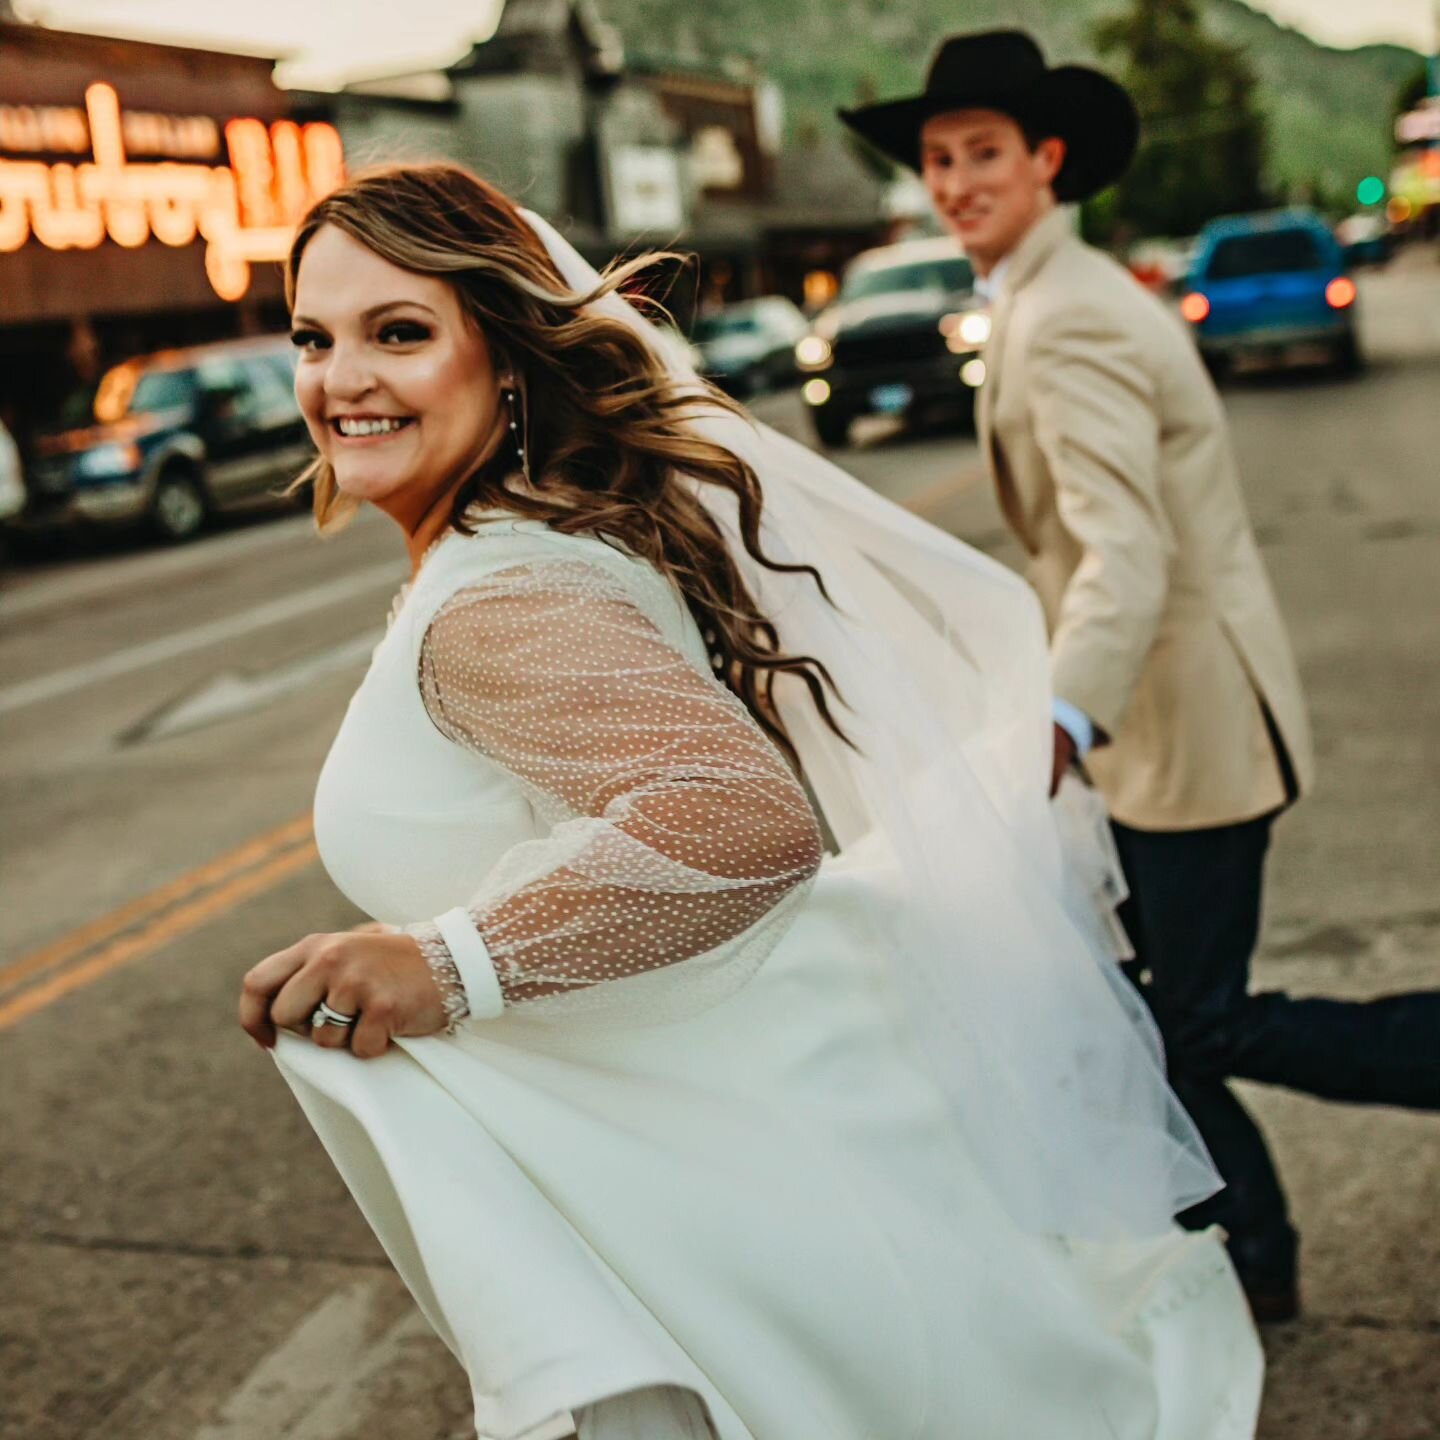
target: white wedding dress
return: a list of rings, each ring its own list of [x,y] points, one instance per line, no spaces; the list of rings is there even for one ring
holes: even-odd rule
[[[473,1012],[452,1035],[404,1041],[368,1063],[282,1034],[277,1063],[422,1310],[470,1375],[479,1435],[501,1440],[580,1434],[586,1440],[1226,1440],[1253,1436],[1262,1368],[1256,1335],[1218,1235],[1170,1231],[1152,1240],[1080,1241],[1026,1231],[999,1200],[928,1075],[898,1038],[880,937],[899,886],[887,847],[863,838],[822,860],[810,808],[783,759],[712,671],[706,647],[678,593],[651,568],[605,543],[490,514],[473,537],[450,533],[425,562],[351,704],[317,787],[316,838],[333,880],[366,913],[399,926],[443,915]]]

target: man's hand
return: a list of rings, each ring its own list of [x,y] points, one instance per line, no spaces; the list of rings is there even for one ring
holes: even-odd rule
[[[1051,783],[1049,792],[1051,799],[1056,795],[1066,772],[1076,757],[1076,747],[1073,738],[1063,726],[1056,722],[1052,724],[1053,736],[1053,754]]]

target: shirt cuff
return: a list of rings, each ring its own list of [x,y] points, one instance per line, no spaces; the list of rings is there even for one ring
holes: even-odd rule
[[[1094,746],[1094,725],[1088,715],[1071,703],[1057,697],[1052,700],[1052,718],[1069,735],[1075,746],[1077,756],[1083,758]]]
[[[461,906],[435,918],[433,923],[445,941],[464,988],[471,1018],[479,1020],[498,1018],[503,1012],[505,1007],[500,984],[485,942],[468,911]]]

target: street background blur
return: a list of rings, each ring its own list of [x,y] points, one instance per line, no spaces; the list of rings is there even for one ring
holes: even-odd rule
[[[1193,330],[1221,378],[1255,527],[1289,622],[1312,705],[1321,769],[1317,792],[1278,825],[1258,985],[1349,996],[1440,985],[1440,789],[1433,772],[1440,688],[1440,69],[1402,44],[1333,50],[1234,0],[975,0],[961,16],[925,0],[810,3],[511,0],[450,59],[320,88],[319,70],[249,55],[68,31],[0,1],[0,417],[14,444],[0,447],[0,801],[4,808],[0,906],[0,1428],[2,1440],[449,1440],[468,1434],[466,1381],[421,1322],[272,1067],[231,1022],[239,975],[303,934],[359,922],[318,866],[307,820],[315,776],[406,566],[389,524],[373,514],[326,542],[277,490],[303,467],[306,443],[289,396],[277,260],[295,217],[347,167],[380,158],[454,157],[557,221],[593,261],[663,242],[699,256],[666,282],[677,327],[715,380],[891,498],[1009,563],[1018,559],[983,476],[966,407],[919,407],[912,337],[875,346],[864,405],[825,432],[839,383],[847,264],[882,245],[929,256],[923,193],[840,132],[833,107],[911,89],[939,33],[958,24],[1022,23],[1057,57],[1097,58],[1132,85],[1146,117],[1147,145],[1131,177],[1076,218]],[[1304,1318],[1265,1333],[1271,1368],[1263,1440],[1433,1440],[1440,1432],[1440,1127],[1435,1118],[1340,1107],[1247,1086],[1287,1180],[1303,1235]],[[1240,211],[1266,236],[1302,220],[1335,237],[1337,271],[1316,274],[1330,331],[1205,329],[1214,299],[1196,238],[1215,217]],[[910,307],[961,395],[983,381],[983,340],[963,278],[949,272]],[[127,207],[122,178],[167,166],[165,204]]]

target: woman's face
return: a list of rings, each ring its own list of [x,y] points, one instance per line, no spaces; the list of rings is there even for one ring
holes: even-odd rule
[[[504,440],[506,422],[497,374],[485,339],[463,313],[455,291],[445,281],[397,267],[333,225],[320,228],[304,250],[296,280],[293,332],[300,354],[296,382],[297,397],[315,445],[332,468],[340,492],[376,504],[412,529]]]

